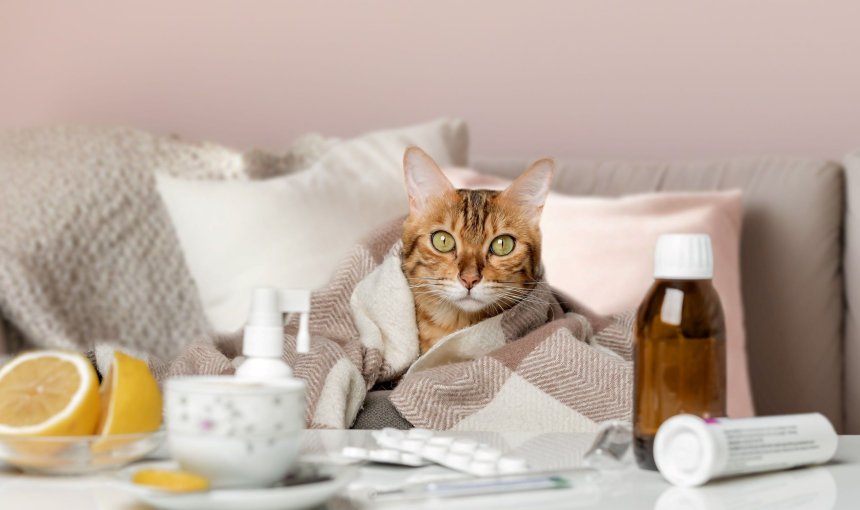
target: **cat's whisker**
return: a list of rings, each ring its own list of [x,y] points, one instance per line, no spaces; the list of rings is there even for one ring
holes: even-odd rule
[[[544,313],[550,311],[551,307],[547,305],[536,304],[536,303],[523,302],[521,305],[524,310],[528,310],[532,312],[539,313]]]
[[[489,287],[494,290],[501,289],[515,293],[523,295],[528,295],[532,293],[534,289],[530,288],[499,286],[495,286]],[[557,303],[570,306],[572,307],[578,304],[574,301],[562,299],[558,295],[553,294],[551,299],[544,299],[548,304]]]
[[[555,302],[548,300],[542,299],[530,296],[529,296],[522,298],[522,301],[532,303],[546,305],[551,305]]]
[[[446,287],[438,286],[428,286],[430,285],[413,286],[411,284],[410,289],[415,290],[423,290],[444,291]]]
[[[525,297],[529,295],[529,293],[525,293],[508,290],[501,290],[503,291],[496,293],[500,295],[515,297],[520,298],[521,298]]]
[[[421,296],[429,295],[436,296],[441,296],[438,292],[430,290],[426,290],[422,291],[417,291],[413,292],[414,295]]]
[[[414,290],[423,294],[430,294],[434,295],[445,296],[445,292],[443,290],[439,289],[426,288],[424,289],[416,289]]]
[[[512,297],[522,299],[529,297],[529,293],[521,293],[506,291],[502,291],[504,292],[499,292],[495,293],[495,295]]]
[[[497,304],[500,310],[503,311],[508,308],[511,307],[516,306],[517,302],[517,301],[508,300],[504,298],[503,298],[494,302],[494,304]]]
[[[501,313],[505,311],[505,310],[504,306],[503,306],[497,302],[494,301],[492,304],[494,308],[494,310],[499,310],[495,313]]]
[[[493,286],[499,288],[508,289],[526,291],[532,291],[536,288],[534,287],[526,287],[507,284],[504,284],[500,285]]]
[[[522,306],[524,310],[530,313],[543,313],[546,309],[534,306],[535,305],[523,303],[519,305]]]
[[[412,289],[443,289],[447,286],[442,285],[422,284],[411,284],[408,286]]]
[[[504,295],[518,297],[525,297],[529,295],[529,293],[524,293],[512,291],[504,290],[502,291],[498,291],[493,294],[500,295]]]
[[[511,301],[516,303],[520,303],[538,305],[550,305],[554,303],[552,301],[534,296],[527,293],[511,292],[509,289],[497,294],[497,300]]]
[[[551,304],[555,302],[555,301],[550,299],[546,299],[542,297],[534,296],[522,296],[521,299],[525,301],[536,302],[546,304]]]
[[[534,289],[521,288],[505,287],[489,287],[494,291],[514,294],[519,295],[545,295],[542,293],[536,293]]]
[[[507,285],[499,285],[487,284],[487,287],[493,289],[509,290],[514,291],[527,292],[531,292],[535,289],[531,288],[511,286]]]

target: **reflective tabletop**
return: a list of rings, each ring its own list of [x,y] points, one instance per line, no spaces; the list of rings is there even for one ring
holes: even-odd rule
[[[493,446],[509,454],[525,458],[535,470],[563,470],[571,474],[571,488],[452,499],[429,499],[366,505],[361,498],[370,489],[391,488],[410,483],[431,481],[440,477],[449,476],[451,472],[437,466],[410,468],[362,465],[346,493],[328,503],[328,509],[346,509],[363,507],[448,509],[467,508],[522,508],[679,509],[728,509],[843,510],[860,508],[860,436],[840,436],[839,447],[835,459],[827,465],[759,475],[717,482],[695,489],[676,488],[664,481],[658,473],[640,470],[633,466],[599,473],[583,470],[582,457],[594,437],[590,434],[553,433],[549,434],[512,433],[450,433],[459,437],[468,437]],[[148,509],[117,483],[111,472],[81,477],[44,477],[22,474],[9,467],[0,467],[0,508],[55,509]],[[345,446],[373,446],[370,431],[313,431],[306,431],[303,446],[303,459],[310,462],[344,461],[338,455]]]

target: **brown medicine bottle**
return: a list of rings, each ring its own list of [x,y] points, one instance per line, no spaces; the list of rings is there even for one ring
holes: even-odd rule
[[[670,417],[684,413],[707,418],[726,416],[726,369],[725,324],[720,300],[712,284],[713,260],[710,238],[707,234],[667,234],[659,237],[655,253],[655,279],[638,310],[635,332],[634,375],[634,451],[637,463],[641,468],[656,470],[653,455],[653,442],[659,426]]]

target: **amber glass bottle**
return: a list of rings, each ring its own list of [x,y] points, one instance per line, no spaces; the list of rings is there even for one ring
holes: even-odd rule
[[[653,441],[659,426],[671,416],[684,413],[706,418],[726,416],[726,362],[724,318],[719,298],[712,284],[713,266],[710,237],[699,234],[672,234],[659,237],[655,257],[655,281],[646,295],[638,311],[635,336],[634,372],[634,451],[638,466],[656,471],[653,455]]]

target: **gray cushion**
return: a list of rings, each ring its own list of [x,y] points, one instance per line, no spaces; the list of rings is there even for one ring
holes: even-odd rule
[[[554,185],[555,190],[576,195],[617,196],[625,194],[661,191],[700,191],[739,188],[743,190],[745,211],[741,255],[747,346],[754,400],[758,414],[818,411],[824,413],[840,431],[843,423],[842,302],[841,237],[844,176],[839,165],[820,160],[757,158],[707,162],[673,163],[598,163],[561,161]],[[528,161],[479,161],[472,165],[478,170],[513,178],[526,168]],[[860,432],[859,424],[855,421],[851,431]],[[588,296],[579,296],[586,304]]]
[[[380,429],[388,427],[399,429],[407,429],[412,428],[411,424],[399,414],[389,399],[390,390],[377,390],[369,392],[365,400],[363,408],[360,411],[352,428],[357,429]]]

